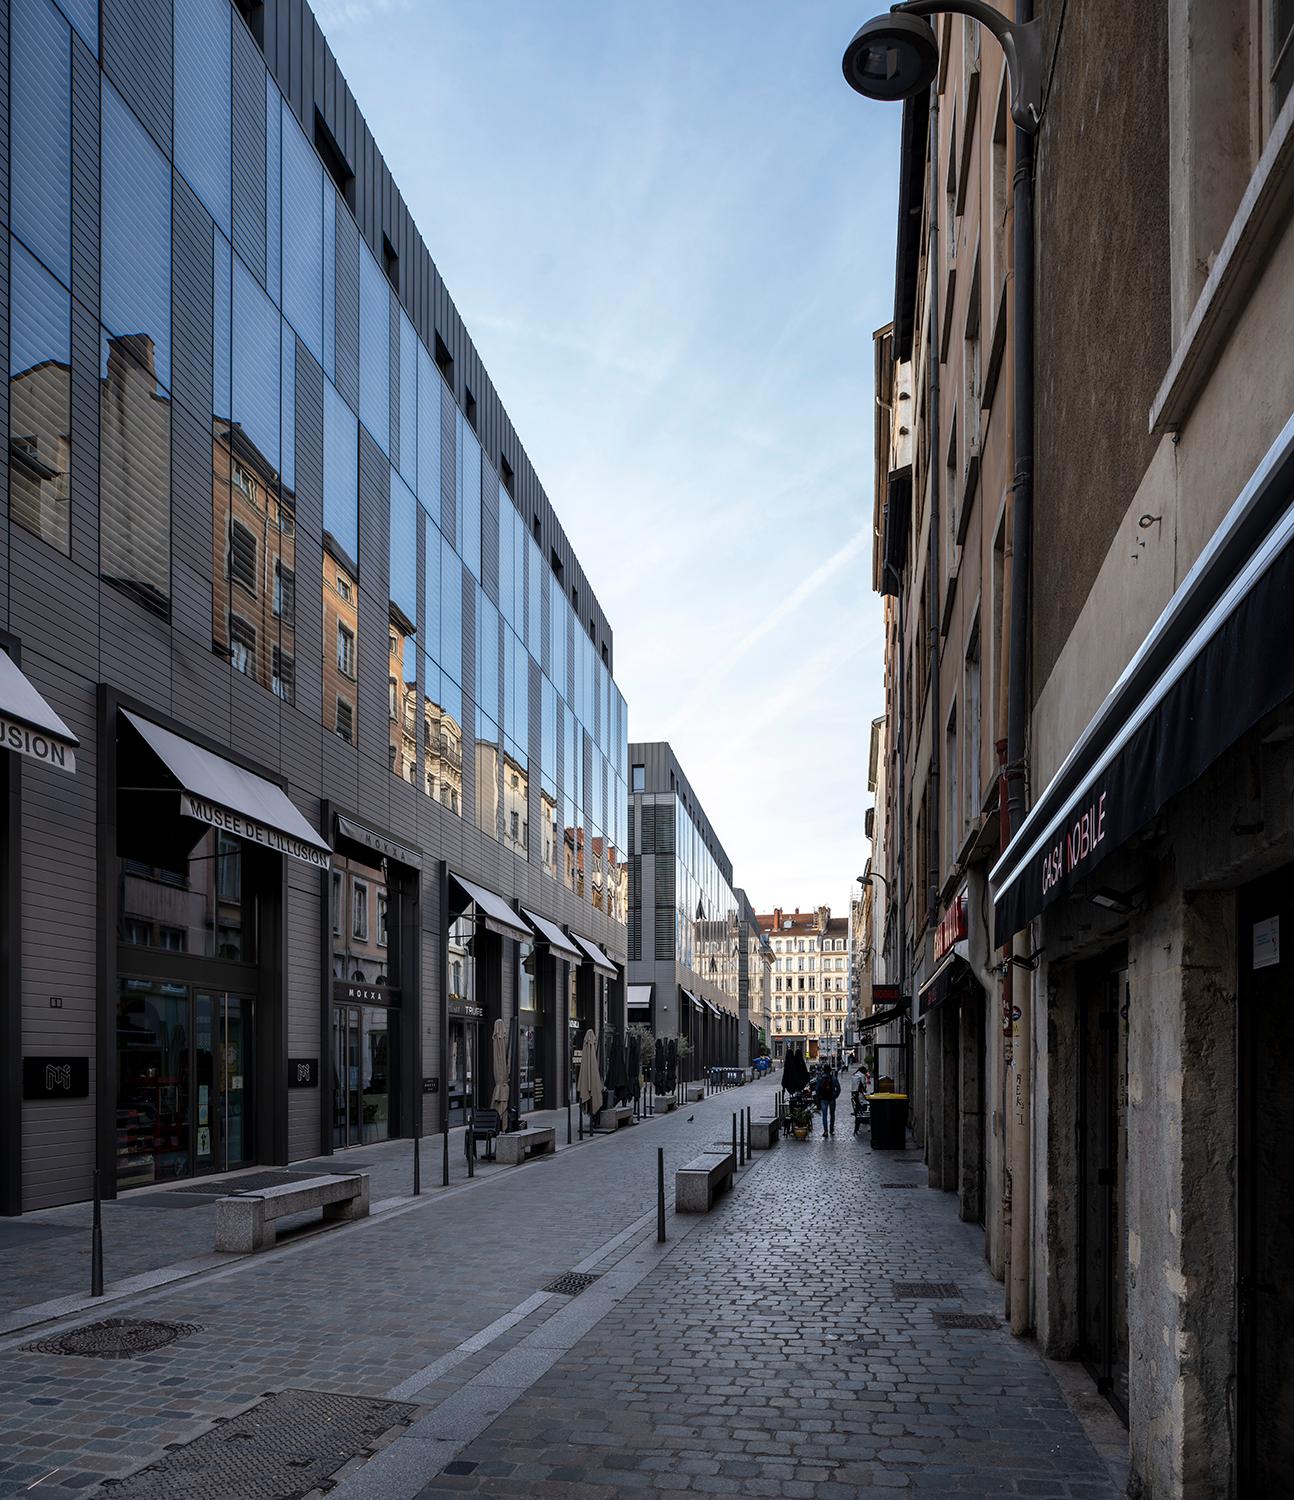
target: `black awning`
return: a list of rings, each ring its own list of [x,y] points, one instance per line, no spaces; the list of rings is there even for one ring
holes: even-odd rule
[[[1289,650],[1290,601],[1294,592],[1294,424],[1292,417],[991,872],[996,943],[999,947],[1054,901],[1071,891],[1266,714],[1294,695],[1294,653]]]
[[[976,982],[974,972],[969,963],[956,953],[949,953],[931,976],[921,987],[918,993],[918,1015],[923,1017],[940,1004],[956,989]]]
[[[909,1016],[910,1012],[908,1004],[906,1002],[882,1011],[876,1011],[862,1018],[858,1024],[859,1031],[875,1028]]]

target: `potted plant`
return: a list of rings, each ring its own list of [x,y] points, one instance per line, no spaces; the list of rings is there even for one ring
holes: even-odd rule
[[[813,1105],[804,1095],[794,1095],[788,1103],[788,1111],[793,1137],[802,1141],[807,1139],[811,1131],[813,1119]]]

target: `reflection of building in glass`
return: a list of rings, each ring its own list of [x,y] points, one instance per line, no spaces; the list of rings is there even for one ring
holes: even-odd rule
[[[335,853],[330,874],[331,917],[333,934],[334,978],[375,986],[398,983],[398,977],[391,974],[392,951],[389,924],[389,899],[385,875],[382,869]]]
[[[100,432],[100,569],[105,580],[121,588],[156,615],[170,616],[170,400],[157,377],[154,339],[144,334],[105,339]]]
[[[16,369],[11,355],[10,400],[10,507],[15,520],[45,541],[66,553],[69,545],[69,487],[71,456],[70,423],[70,361],[46,359],[22,369]]]
[[[848,918],[832,917],[829,908],[824,906],[806,912],[777,909],[757,917],[774,954],[771,987],[772,1048],[774,1056],[783,1056],[788,1048],[800,1048],[809,1056],[837,1054],[843,1050],[849,1004]]]
[[[358,621],[358,590],[351,565],[329,534],[325,531],[323,568],[324,676],[323,714],[324,726],[350,745],[357,739],[357,682],[359,666]]]
[[[503,769],[503,839],[505,846],[524,857],[529,850],[529,779],[526,767],[510,754],[505,754]]]
[[[267,687],[286,703],[295,703],[296,649],[295,496],[280,489],[278,474],[240,426],[218,419],[212,447],[213,465],[213,651],[228,658],[235,670]]]
[[[415,628],[395,602],[389,603],[389,634],[388,693],[391,771],[401,780],[417,786],[418,714],[417,648]]]

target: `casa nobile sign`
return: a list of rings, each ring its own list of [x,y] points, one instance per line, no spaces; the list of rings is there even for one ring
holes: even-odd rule
[[[76,767],[75,754],[73,748],[23,724],[0,715],[0,746],[74,774]]]
[[[183,815],[207,824],[221,831],[291,857],[321,869],[327,869],[331,860],[328,852],[254,820],[227,807],[202,799],[184,790],[181,794],[181,811]]]

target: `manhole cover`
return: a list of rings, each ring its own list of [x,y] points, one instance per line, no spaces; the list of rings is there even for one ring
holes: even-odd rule
[[[967,1312],[959,1312],[935,1309],[932,1314],[935,1326],[944,1329],[978,1330],[991,1331],[999,1329],[1001,1325],[999,1320],[991,1314]]]
[[[63,1355],[114,1359],[130,1358],[157,1350],[201,1330],[199,1325],[135,1319],[106,1319],[23,1347],[26,1351]]]
[[[920,1185],[913,1182],[897,1182],[893,1183],[884,1183],[878,1184],[882,1189],[893,1190],[915,1189]]]
[[[893,1296],[897,1299],[907,1300],[928,1299],[942,1300],[955,1298],[960,1295],[959,1288],[956,1284],[912,1281],[894,1281],[892,1285]]]
[[[568,1272],[542,1288],[545,1292],[570,1296],[578,1295],[599,1279],[596,1274]]]
[[[174,1500],[178,1494],[189,1500],[293,1500],[312,1491],[354,1458],[369,1456],[393,1428],[407,1426],[420,1409],[410,1404],[306,1390],[287,1390],[271,1395],[237,1417],[219,1423],[192,1441],[173,1448],[162,1459],[118,1481],[104,1481],[104,1492],[115,1500]]]

